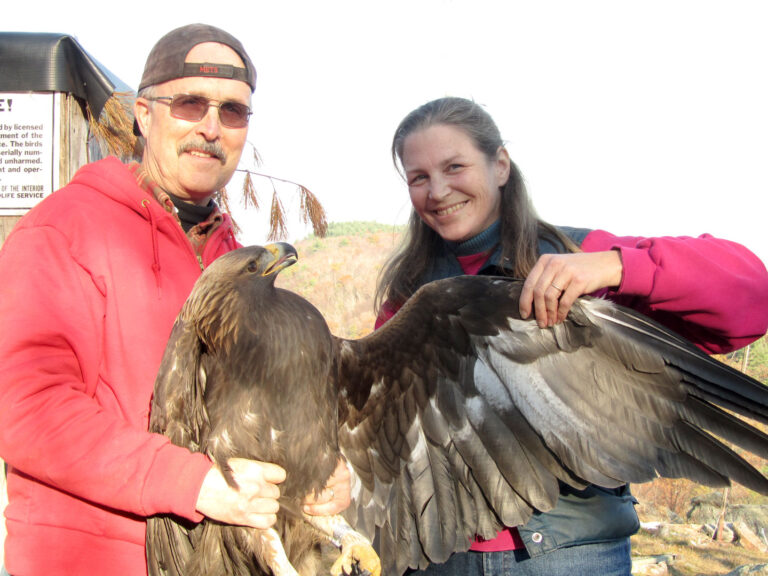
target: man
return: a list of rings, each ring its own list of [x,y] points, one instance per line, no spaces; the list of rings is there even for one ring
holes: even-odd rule
[[[9,465],[5,559],[7,571],[14,576],[41,574],[145,574],[145,517],[169,512],[194,522],[206,516],[229,523],[265,528],[274,524],[279,486],[286,472],[275,465],[239,459],[230,461],[240,490],[232,489],[206,456],[171,445],[165,437],[146,432],[154,380],[172,324],[200,271],[218,256],[237,247],[229,217],[218,210],[211,196],[230,180],[244,147],[256,72],[240,41],[223,31],[207,25],[190,25],[170,32],[157,43],[148,57],[134,109],[136,126],[145,140],[142,162],[125,165],[112,157],[83,167],[70,183],[29,212],[7,239],[1,252],[0,329],[0,455]],[[335,514],[349,504],[349,475],[341,464],[326,490],[306,511],[316,514]]]

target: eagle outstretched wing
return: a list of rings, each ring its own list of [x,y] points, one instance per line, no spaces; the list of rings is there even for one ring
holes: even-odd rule
[[[729,410],[768,423],[768,388],[711,358],[684,339],[638,313],[601,299],[579,298],[564,323],[542,330],[531,320],[521,320],[517,309],[522,282],[504,278],[458,277],[427,284],[383,327],[363,340],[338,340],[340,404],[339,443],[356,475],[350,519],[367,534],[380,527],[381,555],[386,574],[445,560],[453,552],[467,550],[474,536],[493,537],[501,526],[522,525],[535,510],[547,511],[556,504],[560,481],[579,490],[589,484],[611,487],[663,477],[685,477],[709,486],[725,486],[732,480],[767,495],[768,481],[718,437],[763,457],[768,457],[768,437]]]

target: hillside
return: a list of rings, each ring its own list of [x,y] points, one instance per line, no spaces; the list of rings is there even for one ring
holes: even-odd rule
[[[378,272],[398,243],[400,229],[371,223],[348,223],[343,225],[333,224],[329,225],[329,234],[324,238],[311,237],[294,243],[299,255],[298,263],[282,272],[278,278],[277,285],[298,293],[314,304],[324,315],[333,333],[339,336],[359,338],[373,330],[375,319],[373,299]]]
[[[330,226],[328,237],[322,239],[313,237],[294,243],[300,256],[297,264],[281,273],[277,285],[297,292],[312,302],[325,316],[333,332],[341,336],[357,338],[371,332],[374,324],[373,295],[378,271],[397,244],[401,230],[376,224],[356,223]],[[686,480],[658,480],[651,483],[633,486],[632,491],[641,503],[638,509],[642,521],[648,523],[661,522],[665,526],[659,530],[643,530],[633,538],[633,554],[639,557],[661,557],[668,565],[652,564],[647,573],[666,573],[681,576],[730,574],[738,566],[768,564],[767,543],[764,535],[758,537],[750,550],[743,535],[738,543],[715,541],[703,531],[703,526],[716,523],[722,503],[722,495]],[[729,493],[727,523],[746,519],[757,535],[763,526],[763,514],[768,527],[768,499],[736,485]],[[768,340],[764,338],[751,347],[748,373],[768,384]],[[741,351],[721,359],[740,368],[745,353]],[[768,472],[768,464],[760,459],[751,458],[758,468]]]

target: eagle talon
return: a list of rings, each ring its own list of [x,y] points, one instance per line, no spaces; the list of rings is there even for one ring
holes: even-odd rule
[[[356,560],[352,566],[350,573],[344,572],[345,576],[373,576],[372,573],[364,569],[360,568],[359,564]]]
[[[370,543],[358,540],[348,545],[342,545],[341,553],[339,557],[333,565],[331,571],[332,576],[380,576],[381,572],[381,566],[380,559]]]

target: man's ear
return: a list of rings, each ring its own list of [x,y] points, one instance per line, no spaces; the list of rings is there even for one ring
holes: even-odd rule
[[[134,116],[142,136],[146,139],[148,132],[148,127],[150,122],[151,112],[150,102],[143,98],[137,97],[134,103]]]

